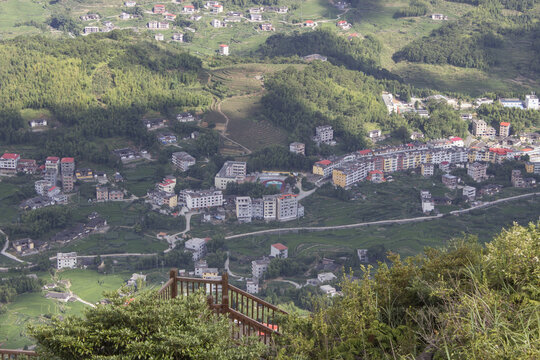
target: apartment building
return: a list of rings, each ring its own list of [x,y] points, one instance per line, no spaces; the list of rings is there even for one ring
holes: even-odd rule
[[[223,205],[223,196],[222,191],[218,190],[211,190],[201,190],[197,191],[191,190],[185,190],[181,191],[179,197],[182,202],[184,202],[185,206],[190,210],[200,209],[214,207],[218,207]]]
[[[265,258],[261,259],[252,261],[252,276],[255,282],[262,278],[264,274],[267,270],[270,262],[270,258]]]
[[[225,189],[228,183],[233,182],[238,183],[244,181],[246,175],[247,169],[247,162],[230,161],[226,161],[220,170],[215,177],[215,187],[218,189]]]
[[[293,194],[285,194],[277,197],[277,221],[287,221],[297,219],[298,215],[298,204],[297,195]]]
[[[471,186],[466,186],[462,189],[463,195],[463,196],[468,198],[471,201],[475,199],[476,195],[476,188]]]
[[[446,174],[442,176],[442,180],[441,178],[443,184],[450,189],[454,189],[457,187],[458,179],[457,177],[449,174]]]
[[[333,139],[333,131],[332,126],[328,125],[325,125],[321,126],[317,126],[315,130],[316,130],[316,134],[313,139],[316,143],[329,143],[334,140]]]
[[[71,252],[69,253],[57,253],[57,269],[59,270],[65,268],[75,268],[77,265],[77,253],[75,252]]]
[[[486,173],[488,165],[476,162],[468,165],[467,173],[474,181],[479,182],[483,181],[483,180],[487,179],[487,175]]]
[[[367,161],[362,161],[362,162],[347,164],[341,166],[334,169],[332,173],[332,179],[334,184],[343,188],[349,187],[355,183],[364,180],[368,176],[368,172],[372,169],[374,163]]]
[[[206,240],[201,238],[192,238],[194,239],[190,239],[185,242],[185,249],[190,252],[192,253],[193,261],[197,261],[199,260],[205,255],[206,251]]]
[[[174,193],[175,188],[176,184],[176,178],[172,177],[166,177],[162,182],[157,184],[157,189],[166,193]]]
[[[428,213],[434,210],[434,201],[430,192],[428,191],[422,190],[420,193],[421,200],[421,204],[423,213]]]
[[[181,151],[183,152],[174,152],[172,155],[172,162],[175,167],[181,171],[186,171],[192,166],[196,163],[196,159],[192,156],[186,152]]]
[[[508,137],[510,133],[510,123],[508,122],[501,122],[500,125],[499,132],[499,136],[504,137]]]
[[[238,221],[244,223],[251,222],[253,216],[252,201],[249,196],[240,196],[236,198],[236,214]]]
[[[51,156],[49,157],[47,157],[45,163],[45,170],[53,170],[56,172],[60,171],[59,170],[60,162],[60,158]]]
[[[277,214],[277,204],[276,197],[272,195],[266,195],[268,196],[263,196],[263,218],[265,221],[269,221],[276,220]]]
[[[18,161],[20,160],[20,156],[19,154],[11,153],[4,153],[0,158],[0,173],[7,174],[14,174],[16,173]]]
[[[421,172],[422,176],[427,177],[433,176],[434,174],[434,165],[430,163],[426,163],[421,165]]]
[[[478,136],[484,136],[485,133],[487,129],[487,124],[484,120],[478,119],[474,119],[472,122],[473,128],[472,126],[473,131],[473,135]]]

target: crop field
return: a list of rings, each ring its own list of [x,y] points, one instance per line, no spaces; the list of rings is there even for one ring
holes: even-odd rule
[[[253,151],[275,144],[286,144],[287,136],[286,132],[261,118],[257,119],[257,113],[260,108],[260,96],[253,96],[251,97],[239,97],[226,100],[222,105],[222,111],[229,117],[230,121],[227,128],[227,132],[231,139],[237,141]]]
[[[17,26],[19,23],[33,21],[41,23],[45,20],[48,14],[48,11],[44,11],[43,5],[36,1],[30,0],[4,0],[0,2],[0,39],[13,37],[21,35],[37,34],[41,32],[38,28],[31,26]],[[24,17],[20,16],[24,14]]]
[[[52,315],[82,315],[88,306],[80,302],[71,302],[65,303],[45,298],[43,292],[28,293],[17,296],[13,302],[7,305],[5,314],[0,314],[0,348],[22,348],[26,345],[30,345],[34,342],[27,336],[27,325],[43,322]],[[131,274],[120,274],[104,275],[97,272],[77,269],[58,272],[58,279],[69,279],[71,284],[70,290],[84,300],[93,303],[101,300],[103,291],[114,291],[124,284],[125,280],[129,278]],[[40,277],[50,281],[50,275],[41,273]]]

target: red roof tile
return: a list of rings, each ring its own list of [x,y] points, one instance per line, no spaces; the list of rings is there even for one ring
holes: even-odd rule
[[[11,153],[4,153],[1,158],[2,159],[16,159],[20,157],[20,155],[19,154]]]
[[[463,139],[459,137],[453,137],[449,139],[454,142],[458,141],[462,141]]]
[[[506,126],[504,127],[510,126],[510,123],[508,122],[501,122],[500,125],[502,126]]]
[[[275,243],[277,244],[272,244],[271,246],[279,250],[286,250],[289,248],[284,245],[280,243]]]
[[[46,161],[59,161],[59,158],[57,157],[49,156],[51,157],[48,157],[47,156]]]
[[[324,165],[328,165],[332,163],[330,160],[322,160],[315,163],[317,164]]]
[[[366,155],[372,153],[372,150],[370,149],[364,149],[366,150],[362,150],[358,151],[360,155]]]
[[[70,157],[65,157],[61,159],[61,162],[64,163],[72,163],[74,162],[74,158]]]

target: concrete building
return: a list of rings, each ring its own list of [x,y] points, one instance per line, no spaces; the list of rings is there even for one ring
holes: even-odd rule
[[[206,240],[201,238],[192,238],[194,239],[190,239],[185,242],[185,249],[191,252],[192,253],[193,261],[197,261],[199,260],[205,255],[206,251]]]
[[[502,122],[500,123],[499,136],[504,137],[508,137],[509,135],[510,127],[510,123],[508,122]]]
[[[321,285],[319,288],[324,294],[328,296],[333,297],[337,295],[337,292],[335,288],[329,285]]]
[[[471,201],[475,199],[476,195],[476,188],[471,186],[466,186],[462,189],[463,191],[463,196],[468,198]]]
[[[539,110],[540,108],[539,101],[538,97],[534,94],[530,94],[532,95],[526,95],[524,104],[526,109],[537,110]]]
[[[277,197],[277,221],[287,221],[297,219],[298,215],[298,204],[297,195],[293,194],[284,194],[284,195]]]
[[[428,177],[434,175],[434,165],[430,163],[426,163],[421,165],[421,172],[422,176]]]
[[[234,182],[238,183],[244,181],[246,175],[247,169],[247,162],[230,161],[226,161],[220,170],[215,177],[215,187],[218,189],[225,189],[229,182]]]
[[[77,265],[77,253],[75,252],[71,252],[69,253],[57,253],[57,269],[59,270],[65,268],[75,268]]]
[[[287,258],[288,256],[288,247],[280,243],[275,243],[270,246],[270,255],[271,257],[280,258]]]
[[[337,278],[333,273],[329,272],[324,272],[326,273],[321,273],[317,275],[317,279],[319,282],[320,283],[330,282],[336,279]]]
[[[488,165],[476,162],[469,164],[468,168],[467,173],[474,181],[479,182],[483,181],[483,180],[487,179],[487,175],[486,173]]]
[[[259,285],[257,281],[249,280],[247,280],[246,283],[246,291],[250,294],[257,294],[259,291]]]
[[[228,56],[229,54],[229,46],[225,44],[220,44],[219,50],[219,54],[223,56]]]
[[[108,188],[105,186],[97,186],[96,189],[96,200],[97,202],[101,202],[108,201],[109,196],[108,192]]]
[[[194,272],[195,276],[203,277],[202,276],[203,272],[208,268],[208,265],[206,260],[199,260],[194,262]]]
[[[324,125],[322,126],[317,126],[316,129],[316,134],[313,139],[316,143],[329,143],[333,141],[333,131],[332,126],[328,125]]]
[[[175,188],[176,184],[176,178],[171,176],[172,177],[166,177],[162,182],[157,184],[157,189],[160,191],[171,194],[174,193]]]
[[[277,202],[276,197],[271,195],[266,195],[268,196],[263,196],[263,218],[267,221],[276,220],[277,214]]]
[[[174,152],[172,155],[172,162],[175,167],[181,171],[186,171],[192,166],[196,163],[196,159],[192,156],[186,152],[181,151],[183,152]]]
[[[503,107],[515,108],[518,108],[523,109],[523,102],[518,98],[502,98],[498,100]]]
[[[248,196],[238,196],[240,197],[236,197],[236,215],[239,222],[248,223],[246,222],[251,222],[253,215],[252,205],[252,201],[250,197]]]
[[[524,187],[524,182],[521,171],[519,170],[512,170],[511,177],[512,186],[515,187],[520,188]]]
[[[20,156],[19,154],[11,153],[4,153],[0,158],[0,172],[4,174],[15,174],[16,172],[18,161],[20,160]]]
[[[197,191],[191,190],[185,190],[181,191],[179,196],[180,200],[184,202],[185,206],[190,210],[202,209],[205,208],[218,207],[223,205],[223,195],[221,191],[217,190],[213,190],[201,190]]]
[[[304,143],[296,142],[292,142],[294,143],[290,143],[289,147],[290,151],[291,152],[296,154],[305,155],[305,145]]]
[[[458,178],[455,176],[448,174],[446,174],[442,176],[442,183],[447,187],[451,189],[455,189],[457,186]]]
[[[47,191],[51,186],[51,185],[48,181],[44,180],[39,180],[35,182],[35,189],[36,193],[42,196],[46,196]]]
[[[53,170],[57,172],[59,171],[60,163],[60,158],[52,156],[48,157],[47,156],[45,163],[45,170]]]
[[[261,259],[252,261],[252,276],[254,281],[257,281],[262,278],[264,274],[267,270],[270,262],[270,258],[265,258]]]
[[[423,213],[428,213],[434,210],[434,201],[430,192],[422,190],[420,193],[421,200],[421,204]]]

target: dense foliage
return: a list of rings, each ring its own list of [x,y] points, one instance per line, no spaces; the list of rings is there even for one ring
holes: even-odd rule
[[[477,115],[498,130],[500,122],[511,122],[511,133],[520,133],[525,130],[540,127],[540,112],[533,110],[524,110],[516,108],[511,108],[503,107],[501,104],[495,103],[491,105],[484,104],[477,109]]]
[[[270,36],[258,51],[262,56],[273,57],[279,57],[304,56],[312,54],[320,54],[327,57],[330,62],[336,65],[343,66],[353,70],[360,70],[368,74],[380,77],[396,79],[397,77],[384,69],[380,68],[380,61],[379,56],[381,49],[381,43],[371,35],[367,35],[363,40],[356,37],[347,38],[340,36],[334,31],[330,29],[317,29],[316,31],[302,32],[296,31],[290,35],[282,34],[278,34]]]
[[[7,143],[36,143],[45,152],[53,153],[59,156],[73,156],[98,162],[110,162],[110,149],[98,148],[90,141],[97,137],[127,136],[137,143],[147,146],[156,140],[148,135],[140,119],[149,109],[165,113],[172,108],[198,108],[206,106],[210,100],[210,96],[199,89],[198,74],[201,68],[201,60],[174,48],[166,50],[154,44],[128,34],[116,32],[80,38],[58,40],[42,37],[26,37],[0,42],[0,141]],[[20,112],[26,109],[48,109],[59,126],[47,136],[39,136],[28,132]]]
[[[260,198],[264,195],[271,195],[279,193],[279,189],[274,186],[266,186],[261,183],[257,182],[258,183],[249,182],[243,183],[229,182],[224,192],[225,195],[248,196],[255,198]]]
[[[275,74],[264,81],[267,91],[262,100],[266,116],[274,123],[290,131],[297,139],[308,141],[314,134],[315,126],[327,124],[332,125],[336,133],[362,137],[366,132],[364,127],[366,123],[377,123],[384,128],[387,123],[388,116],[380,95],[384,88],[373,78],[360,73],[333,66],[327,63],[314,63],[301,71],[291,68]]]
[[[48,359],[63,359],[67,360],[88,359],[239,359],[259,358],[264,350],[264,345],[257,343],[235,343],[229,339],[229,319],[223,316],[217,316],[210,311],[202,294],[168,300],[160,300],[156,293],[146,293],[132,298],[128,295],[123,297],[115,292],[108,295],[111,304],[98,306],[87,311],[84,318],[70,317],[65,319],[55,318],[48,324],[30,327],[30,332],[37,341],[40,354]]]
[[[399,9],[394,15],[394,18],[422,16],[426,14],[428,9],[428,5],[422,1],[418,0],[411,0],[408,7]]]
[[[3,303],[4,304],[12,301],[15,296],[23,293],[30,292],[37,292],[41,290],[42,282],[39,280],[32,277],[24,276],[20,276],[16,277],[8,278],[0,280],[0,311]]]
[[[313,359],[346,358],[378,359],[387,358],[415,358],[421,354],[438,359],[499,359],[503,358],[530,359],[540,357],[540,345],[538,316],[540,306],[540,226],[531,224],[527,227],[515,226],[503,232],[483,248],[472,238],[456,240],[446,249],[426,249],[424,254],[402,260],[398,255],[390,255],[391,266],[382,263],[377,270],[367,269],[360,281],[344,280],[341,284],[343,296],[334,297],[332,303],[321,302],[312,316],[305,318],[289,317],[284,327],[285,336],[278,338],[278,359]]]
[[[314,161],[311,159],[304,156],[292,153],[286,148],[281,146],[277,146],[268,147],[252,153],[248,160],[248,172],[266,170],[278,170],[301,171],[309,171]]]
[[[406,118],[411,127],[423,132],[426,137],[432,139],[446,138],[450,136],[454,136],[465,137],[467,133],[468,124],[461,119],[456,111],[449,106],[441,102],[428,102],[427,108],[430,113],[429,118],[420,116],[415,114],[407,114]]]
[[[72,218],[72,213],[69,208],[62,206],[52,206],[26,212],[21,214],[20,222],[15,224],[8,224],[4,225],[3,230],[11,236],[20,237],[27,237],[38,238],[51,231],[57,229],[62,229],[69,225]]]

